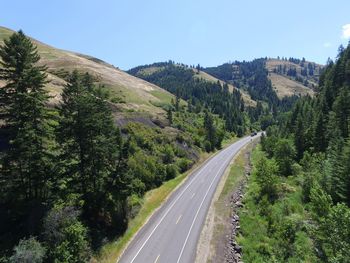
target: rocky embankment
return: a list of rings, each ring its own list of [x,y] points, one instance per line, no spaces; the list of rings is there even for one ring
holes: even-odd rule
[[[243,248],[237,243],[236,238],[240,230],[240,219],[238,213],[239,209],[243,207],[242,201],[245,187],[248,180],[243,180],[240,184],[238,188],[233,192],[230,199],[231,217],[231,232],[227,237],[227,241],[225,249],[225,262],[230,263],[242,263],[242,252]],[[250,174],[251,170],[251,166],[250,161],[245,168],[245,173],[247,179]],[[250,153],[247,153],[248,157],[247,159],[250,160]]]

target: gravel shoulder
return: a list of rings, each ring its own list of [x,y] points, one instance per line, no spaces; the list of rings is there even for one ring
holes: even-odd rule
[[[250,174],[250,153],[259,141],[255,140],[255,142],[251,143],[241,150],[239,154],[234,157],[221,180],[210,206],[201,234],[197,247],[196,258],[196,263],[211,262],[211,263],[234,262],[240,262],[240,248],[235,241],[236,232],[239,230],[239,219],[237,212],[241,205],[240,200],[242,199],[247,176]]]

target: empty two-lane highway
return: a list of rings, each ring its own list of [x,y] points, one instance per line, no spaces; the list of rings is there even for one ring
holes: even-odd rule
[[[189,263],[195,261],[196,251],[197,244],[204,221],[213,196],[220,179],[231,160],[239,151],[243,147],[252,140],[252,137],[245,137],[221,151],[208,161],[188,178],[184,184],[175,191],[160,209],[153,215],[145,226],[140,230],[121,257],[119,263]]]

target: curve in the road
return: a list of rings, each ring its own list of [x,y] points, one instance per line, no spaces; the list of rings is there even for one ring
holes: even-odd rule
[[[209,207],[217,186],[228,165],[232,159],[239,151],[243,147],[251,141],[253,137],[245,137],[226,148],[207,161],[204,165],[191,175],[169,198],[141,229],[120,258],[119,263],[167,263],[194,262],[198,239]]]

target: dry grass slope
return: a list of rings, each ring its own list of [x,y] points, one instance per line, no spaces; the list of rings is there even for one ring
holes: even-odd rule
[[[117,106],[127,110],[133,110],[137,111],[148,112],[154,115],[163,114],[163,111],[160,107],[154,106],[160,103],[168,103],[172,97],[171,94],[157,86],[130,75],[103,61],[90,56],[80,54],[68,51],[57,49],[34,39],[32,39],[37,46],[41,59],[39,63],[47,65],[50,73],[48,75],[50,82],[47,86],[48,90],[53,97],[52,102],[57,103],[60,99],[60,94],[66,82],[55,73],[60,70],[71,71],[75,69],[81,72],[89,72],[97,79],[99,84],[106,86],[110,91],[112,97],[116,96],[126,101]],[[14,31],[0,26],[0,44],[2,44],[4,39],[9,37]],[[1,86],[5,83],[0,83]]]
[[[314,91],[308,87],[307,87],[301,83],[294,80],[283,75],[274,73],[273,70],[280,65],[284,66],[285,64],[287,68],[293,67],[291,68],[295,68],[300,75],[301,69],[302,69],[300,65],[293,63],[289,61],[285,61],[276,59],[267,59],[266,67],[269,73],[269,79],[271,80],[273,87],[279,98],[282,98],[287,96],[298,95],[302,96],[309,95],[313,96]],[[317,86],[317,82],[309,80],[310,84]],[[317,67],[321,67],[318,64]],[[310,62],[306,62],[306,64],[308,63]]]

